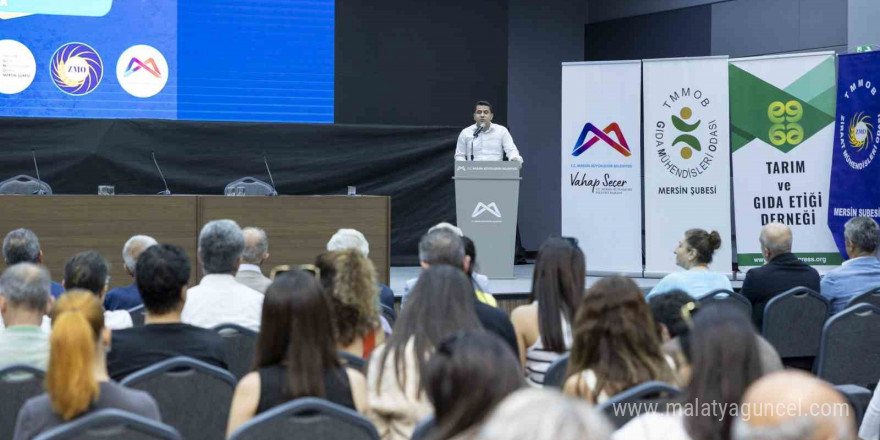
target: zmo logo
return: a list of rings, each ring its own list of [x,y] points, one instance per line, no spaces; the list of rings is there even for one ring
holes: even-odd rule
[[[473,210],[472,219],[477,217],[485,212],[488,212],[498,218],[501,218],[501,213],[495,202],[492,202],[487,205],[480,201],[476,206],[474,212]]]

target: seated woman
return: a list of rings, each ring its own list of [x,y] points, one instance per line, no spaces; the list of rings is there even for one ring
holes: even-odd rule
[[[421,386],[421,376],[436,346],[448,335],[462,331],[476,331],[482,329],[475,312],[474,290],[470,281],[460,268],[444,265],[436,265],[424,270],[414,288],[408,303],[395,324],[395,330],[386,343],[378,348],[371,358],[368,370],[368,415],[383,440],[409,440],[418,422],[432,413],[433,409]]]
[[[111,381],[106,368],[106,355],[111,343],[111,332],[104,324],[104,312],[101,301],[92,292],[76,289],[68,291],[59,298],[52,311],[52,332],[50,336],[50,353],[46,379],[47,393],[28,400],[19,412],[13,440],[29,440],[54,427],[91,412],[103,409],[118,409],[161,422],[158,406],[152,397],[145,392],[126,388]]]
[[[489,287],[489,279],[484,275],[475,272],[477,264],[475,243],[469,237],[463,236],[461,238],[464,244],[465,250],[465,265],[466,274],[472,279],[474,286],[477,299],[482,302],[493,307],[498,307],[497,301],[491,293]]]
[[[337,344],[337,349],[365,359],[369,358],[373,350],[384,342],[385,333],[382,329],[379,312],[379,293],[374,266],[371,261],[355,248],[345,250],[324,252],[317,257],[315,265],[320,271],[319,277],[324,290],[331,299],[332,309],[332,322]]]
[[[576,314],[573,329],[573,342],[566,380],[563,389],[566,394],[581,397],[593,403],[601,403],[618,393],[641,383],[651,381],[661,381],[677,385],[678,380],[674,372],[674,362],[663,354],[660,339],[650,310],[638,286],[631,279],[621,276],[602,278],[588,290]]]
[[[712,261],[714,251],[720,248],[722,243],[720,235],[717,231],[708,232],[701,229],[691,229],[686,231],[684,238],[680,241],[674,252],[676,257],[676,264],[686,270],[672,273],[664,277],[651,291],[648,298],[675,290],[681,290],[693,297],[698,299],[717,289],[734,290],[727,276],[709,270],[708,266]]]
[[[535,263],[532,290],[529,299],[529,304],[517,307],[511,314],[511,319],[515,328],[521,361],[526,370],[528,384],[535,386],[543,386],[545,373],[551,364],[570,349],[572,343],[571,322],[576,310],[584,295],[586,265],[583,252],[569,240],[552,236],[541,245]]]
[[[366,384],[364,376],[360,372],[343,366],[337,354],[331,319],[330,302],[313,274],[296,270],[278,276],[266,290],[261,317],[262,326],[257,342],[254,371],[243,377],[236,388],[231,407],[226,435],[231,434],[244,423],[259,413],[301,397],[318,397],[363,413],[366,409]]]
[[[692,374],[682,402],[695,410],[687,411],[685,406],[679,413],[648,413],[640,415],[625,425],[611,437],[615,440],[643,439],[660,438],[674,440],[705,440],[730,439],[732,422],[737,418],[736,409],[749,385],[763,375],[763,371],[757,335],[753,332],[749,318],[740,312],[717,305],[711,305],[702,309],[693,319],[693,331],[689,332],[691,367]],[[713,407],[719,407],[723,413],[701,411],[698,405],[709,405],[709,401]]]
[[[435,427],[430,430],[430,439],[441,440],[470,438],[501,400],[524,385],[520,367],[516,358],[504,341],[494,334],[482,332],[457,333],[442,341],[426,366],[422,379],[423,387],[434,407]],[[473,392],[477,388],[481,392]]]

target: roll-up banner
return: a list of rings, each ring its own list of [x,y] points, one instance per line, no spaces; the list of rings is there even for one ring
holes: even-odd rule
[[[838,59],[838,84],[836,98],[837,107],[832,146],[832,165],[830,187],[830,199],[828,215],[828,225],[841,254],[846,255],[843,232],[845,222],[854,216],[871,217],[880,222],[880,158],[877,153],[880,146],[880,72],[880,52],[868,52],[857,54],[841,55]]]
[[[645,151],[645,215],[646,277],[662,276],[676,270],[674,250],[688,229],[695,228],[720,232],[723,246],[715,252],[710,270],[732,275],[729,133],[728,57],[719,57],[649,60],[643,60],[643,100]]]
[[[561,191],[562,223],[561,228],[563,235],[577,237],[586,257],[588,273],[595,275],[619,273],[635,276],[642,276],[641,209],[641,162],[640,109],[641,61],[620,61],[616,62],[562,63],[561,153],[562,179]]]
[[[831,159],[829,147],[833,139],[835,103],[835,63],[833,51],[739,59],[731,60],[729,69],[731,134],[738,267],[742,272],[765,263],[759,239],[762,226],[772,222],[783,223],[791,228],[793,236],[792,252],[803,261],[825,271],[842,262],[827,224]]]

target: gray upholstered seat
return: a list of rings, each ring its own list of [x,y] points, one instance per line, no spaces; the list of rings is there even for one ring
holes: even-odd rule
[[[13,437],[17,416],[20,409],[27,400],[44,392],[43,381],[45,374],[43,370],[26,365],[11,365],[0,369],[0,408],[0,439],[9,439]]]
[[[699,300],[701,306],[706,306],[710,304],[718,304],[727,307],[734,307],[744,312],[749,319],[751,319],[752,313],[752,306],[750,301],[740,294],[724,289],[718,289],[706,295]]]
[[[410,439],[411,440],[425,440],[429,438],[430,431],[436,426],[435,416],[431,415],[420,421],[416,427]]]
[[[818,355],[819,345],[823,327],[829,313],[829,301],[811,289],[804,287],[796,287],[774,297],[765,305],[761,332],[765,339],[775,347],[781,358],[806,357],[814,357]]]
[[[239,380],[251,370],[255,354],[258,334],[254,331],[232,323],[226,323],[214,327],[213,330],[219,334],[225,341],[227,349],[227,357],[229,364],[229,371]]]
[[[852,408],[855,416],[856,426],[860,426],[869,405],[872,395],[871,391],[864,387],[850,384],[844,385],[836,385],[835,388],[842,394],[843,394]]]
[[[870,388],[880,377],[880,363],[875,361],[880,358],[880,308],[867,304],[857,304],[834,315],[825,323],[822,334],[819,353],[816,363],[816,373],[819,377],[836,385],[853,384]]]
[[[132,308],[128,310],[132,320],[134,327],[139,327],[145,325],[145,309],[143,304]]]
[[[565,353],[565,354],[556,359],[548,368],[544,377],[544,386],[549,387],[563,388],[566,377],[566,371],[567,371],[570,353]]]
[[[114,409],[104,409],[81,417],[36,436],[34,440],[114,440],[118,439],[133,440],[183,440],[179,433],[173,428],[164,424],[125,411]]]
[[[258,415],[243,425],[231,435],[230,440],[261,440],[278,439],[297,440],[301,439],[344,440],[380,440],[379,434],[368,419],[349,409],[322,399],[314,398],[301,398],[277,407]]]
[[[850,307],[854,305],[864,303],[873,305],[880,308],[880,286],[876,286],[854,297],[848,302],[847,307]]]
[[[656,381],[651,381],[640,384],[616,394],[598,407],[618,429],[640,414],[648,411],[647,405],[636,405],[640,403],[658,403],[657,409],[662,412],[666,412],[668,403],[677,402],[678,397],[681,393],[680,389],[667,383]],[[615,410],[615,405],[634,404],[627,407],[631,410],[625,411]]]
[[[0,183],[0,194],[23,194],[27,195],[34,194],[39,194],[41,190],[43,194],[52,195],[52,188],[45,182],[27,175],[19,175],[1,182]]]

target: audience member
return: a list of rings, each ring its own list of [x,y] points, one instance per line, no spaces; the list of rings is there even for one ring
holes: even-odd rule
[[[689,330],[688,324],[682,315],[682,308],[690,303],[694,303],[695,299],[683,291],[679,290],[674,290],[665,294],[652,297],[648,303],[655,323],[662,342],[665,343],[682,335],[687,333]]]
[[[513,310],[511,317],[517,336],[520,359],[526,369],[528,384],[542,387],[544,381],[544,375],[552,362],[570,350],[572,342],[571,323],[584,294],[586,265],[583,252],[566,239],[551,237],[542,243],[536,258],[529,303]]]
[[[384,342],[385,334],[380,323],[378,291],[374,268],[371,261],[355,248],[341,251],[330,251],[320,254],[316,260],[316,266],[320,272],[320,281],[332,305],[332,322],[338,349],[362,358],[368,358],[374,349]]]
[[[748,317],[737,311],[717,305],[707,307],[693,318],[693,331],[690,338],[691,368],[692,373],[682,402],[683,406],[671,405],[673,412],[652,412],[643,414],[630,421],[612,436],[614,440],[649,439],[658,433],[663,433],[662,438],[672,440],[729,440],[732,421],[736,416],[736,407],[740,402],[747,387],[763,374],[756,335],[752,330]],[[702,405],[708,404],[722,409],[716,411],[703,411]]]
[[[261,265],[269,258],[268,248],[268,239],[264,230],[254,227],[244,227],[242,231],[244,238],[244,250],[241,256],[241,263],[235,276],[236,281],[261,293],[264,293],[272,281],[262,274]]]
[[[329,240],[326,247],[326,251],[339,251],[353,248],[360,250],[365,257],[369,257],[370,248],[367,239],[360,231],[353,229],[339,229]],[[394,309],[394,293],[390,287],[382,283],[378,283],[380,299],[381,304],[392,310]]]
[[[880,286],[880,261],[877,257],[877,250],[880,243],[880,230],[876,221],[869,217],[854,217],[845,223],[844,232],[846,252],[849,258],[842,266],[829,272],[822,278],[820,292],[824,296],[831,302],[831,314],[842,311],[853,297],[871,288]]]
[[[675,290],[681,290],[698,299],[715,290],[722,289],[733,291],[730,281],[725,275],[710,271],[708,266],[712,261],[714,251],[721,247],[721,237],[717,231],[708,232],[701,229],[689,229],[675,250],[676,264],[686,271],[671,273],[663,278],[650,292],[649,297]]]
[[[52,312],[53,330],[50,337],[50,356],[46,380],[47,394],[29,399],[19,412],[15,428],[14,440],[29,440],[50,429],[90,412],[111,408],[125,411],[160,422],[159,408],[153,398],[146,392],[128,389],[110,380],[107,371],[105,356],[111,345],[111,331],[105,327],[102,304],[92,292],[71,290],[59,299]]]
[[[26,364],[45,370],[48,364],[49,352],[49,335],[40,328],[46,313],[51,309],[50,281],[47,269],[31,263],[19,263],[8,268],[0,277],[0,314],[6,327],[5,331],[0,331],[0,368],[14,364]]]
[[[448,337],[438,344],[422,375],[422,385],[434,408],[434,425],[428,437],[432,440],[462,439],[473,437],[482,422],[501,400],[524,385],[520,367],[517,360],[500,338],[493,334],[482,332],[472,333],[458,333]]]
[[[827,383],[807,373],[794,370],[788,370],[765,376],[753,383],[746,392],[740,410],[740,415],[734,422],[732,438],[736,440],[853,440],[855,435],[854,418],[851,408],[843,396]]]
[[[366,381],[361,373],[353,369],[343,367],[337,354],[332,323],[330,302],[313,275],[300,271],[291,271],[277,277],[266,291],[262,315],[262,327],[257,343],[254,371],[244,376],[237,386],[230,411],[227,436],[251,418],[272,408],[301,397],[318,397],[360,412],[366,412]]]
[[[136,277],[138,289],[143,299],[146,314],[144,326],[114,332],[113,350],[108,354],[109,375],[115,380],[120,380],[132,373],[156,363],[177,356],[188,356],[222,368],[227,368],[226,347],[221,337],[213,331],[182,323],[181,314],[187,294],[187,287],[190,271],[190,264],[184,251],[178,245],[160,244],[147,248],[138,259]]]
[[[92,292],[103,304],[110,279],[109,275],[110,267],[106,260],[101,255],[94,251],[87,251],[76,254],[66,262],[64,270],[64,277],[62,284],[66,290],[81,289]],[[131,316],[127,310],[104,311],[105,326],[112,330],[117,330],[132,327],[133,323]]]
[[[432,413],[433,409],[421,386],[421,375],[436,346],[447,336],[458,331],[475,331],[481,328],[475,312],[475,301],[471,284],[460,268],[444,265],[437,265],[424,270],[413,290],[409,305],[402,312],[395,325],[395,330],[384,345],[377,348],[371,357],[368,370],[368,414],[383,440],[409,440],[418,422]]]
[[[21,228],[9,232],[5,237],[3,243],[3,253],[6,265],[11,266],[23,262],[43,265],[43,255],[38,238],[35,233],[27,229]],[[60,295],[64,293],[64,288],[58,283],[51,281],[51,295],[57,299]]]
[[[489,287],[490,283],[488,277],[482,274],[476,273],[476,268],[477,264],[475,243],[468,237],[462,236],[461,238],[465,247],[465,260],[466,274],[472,279],[478,299],[490,306],[497,307],[497,301],[492,295]]]
[[[863,440],[880,440],[880,387],[876,387],[874,391],[873,396],[865,413],[858,433],[858,437]]]
[[[428,229],[428,233],[434,232],[434,231],[443,229],[448,230],[454,233],[460,237],[464,237],[463,231],[458,227],[448,222],[441,222]]]
[[[237,272],[244,247],[244,236],[237,223],[231,220],[216,220],[207,223],[201,230],[198,241],[198,255],[205,275],[199,284],[188,291],[182,314],[183,322],[206,328],[211,328],[224,323],[233,323],[259,332],[263,297],[261,293],[236,281],[233,275]]]
[[[677,385],[673,360],[664,356],[651,312],[638,286],[629,277],[615,276],[601,279],[587,291],[576,313],[573,328],[573,343],[564,390],[567,394],[581,397],[593,403],[601,403],[618,393],[631,387],[647,381],[661,381]]]
[[[136,275],[136,263],[141,253],[149,247],[158,243],[153,237],[142,235],[135,235],[128,239],[124,245],[122,253],[123,260],[126,273],[132,278],[132,283],[128,286],[111,289],[104,297],[104,308],[109,311],[118,310],[128,310],[144,304],[138,291],[135,279]]]
[[[762,329],[763,312],[766,305],[772,298],[786,291],[796,287],[806,287],[819,293],[820,277],[816,269],[802,262],[791,252],[792,246],[792,233],[789,227],[780,223],[769,223],[763,227],[759,239],[765,263],[763,266],[748,270],[740,292],[744,296],[749,299],[752,304],[752,320],[758,329]]]
[[[603,415],[586,402],[564,396],[555,391],[527,388],[514,393],[501,402],[485,423],[475,438],[477,440],[608,440],[613,428]]]
[[[466,260],[463,242],[458,235],[446,228],[439,228],[424,235],[421,239],[419,245],[419,256],[423,269],[439,265],[451,265],[467,273]],[[504,311],[486,304],[478,299],[474,293],[475,307],[478,318],[486,330],[497,334],[510,345],[515,354],[519,355],[519,351],[514,328],[508,316]],[[406,307],[408,307],[408,300],[406,296],[404,299]]]

